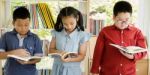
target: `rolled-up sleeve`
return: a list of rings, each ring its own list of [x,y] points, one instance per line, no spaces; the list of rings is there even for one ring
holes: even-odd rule
[[[136,42],[137,46],[139,46],[145,48],[147,47],[146,42],[146,40],[141,31],[140,30],[137,34],[136,39],[137,37],[137,44]],[[134,55],[134,59],[135,61],[141,59],[146,56],[147,52],[140,52],[142,53],[138,53]]]
[[[5,52],[6,48],[6,34],[2,35],[2,37],[0,39],[0,52]]]

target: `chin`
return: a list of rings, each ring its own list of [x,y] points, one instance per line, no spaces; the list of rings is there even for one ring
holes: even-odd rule
[[[66,31],[72,32],[73,30],[74,29],[69,29]]]
[[[21,35],[26,35],[28,33],[26,32],[22,33],[18,33]]]

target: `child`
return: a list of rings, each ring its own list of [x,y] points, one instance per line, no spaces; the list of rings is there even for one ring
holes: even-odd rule
[[[81,75],[81,71],[80,66],[81,61],[83,60],[86,54],[86,50],[87,42],[88,41],[90,37],[89,34],[85,33],[84,30],[83,23],[83,19],[81,13],[76,9],[72,7],[66,7],[62,9],[58,15],[56,23],[54,27],[56,29],[52,31],[52,36],[53,36],[50,44],[50,48],[49,52],[52,53],[58,53],[63,55],[64,53],[69,52],[74,52],[78,54],[79,55],[75,58],[68,58],[54,57],[54,62],[51,75]]]
[[[131,4],[125,1],[120,1],[116,3],[113,10],[113,16],[114,24],[110,26],[103,28],[98,37],[93,57],[93,62],[91,70],[91,73],[93,73],[93,75],[130,75],[136,75],[136,68],[135,64],[136,60],[142,59],[146,54],[146,52],[143,52],[135,54],[129,54],[122,51],[110,45],[112,43],[124,46],[139,46],[145,48],[146,48],[146,42],[142,33],[141,30],[138,29],[130,24],[130,21],[132,13],[132,8]]]
[[[23,57],[24,56],[35,56],[33,55],[41,56],[42,54],[42,47],[40,41],[40,40],[37,35],[34,34],[30,32],[29,28],[30,20],[30,15],[28,10],[24,7],[18,7],[13,13],[13,25],[14,27],[13,31],[8,32],[3,35],[0,40],[0,59],[7,59],[4,69],[4,75],[37,75],[37,71],[36,68],[35,63],[39,62],[41,60],[35,60],[29,61],[27,62],[11,58],[7,58],[7,55],[12,54],[10,55],[15,55]]]

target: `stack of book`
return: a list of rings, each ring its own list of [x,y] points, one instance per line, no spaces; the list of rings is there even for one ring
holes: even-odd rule
[[[31,14],[31,18],[32,26],[31,28],[35,29],[44,28],[48,28],[49,29],[54,28],[54,21],[53,16],[49,7],[46,3],[39,3],[35,4],[31,4],[26,7],[29,9],[29,10]]]
[[[100,20],[90,19],[89,23],[90,29],[90,33],[92,33],[92,35],[98,35],[101,30],[104,26],[105,24],[105,20]]]

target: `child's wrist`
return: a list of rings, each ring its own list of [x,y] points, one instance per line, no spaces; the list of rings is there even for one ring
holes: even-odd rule
[[[58,50],[58,53],[63,55],[65,52],[64,51]]]
[[[71,59],[70,57],[68,62],[72,62],[72,57]]]

